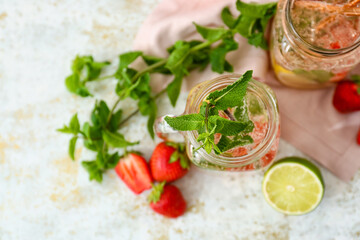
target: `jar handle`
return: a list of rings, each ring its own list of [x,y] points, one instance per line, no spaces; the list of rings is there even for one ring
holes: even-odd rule
[[[165,116],[158,117],[155,122],[154,126],[154,130],[157,136],[162,139],[166,141],[177,142],[184,142],[184,137],[183,133],[179,131],[174,129],[166,122],[164,118],[168,116],[171,117],[176,117],[173,115],[163,115]]]

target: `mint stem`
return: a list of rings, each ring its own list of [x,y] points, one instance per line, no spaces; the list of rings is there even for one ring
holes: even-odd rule
[[[233,115],[229,112],[230,111],[226,109],[225,111],[224,109],[224,113],[231,119],[229,120],[235,121],[236,121],[236,120]]]
[[[141,71],[136,74],[131,80],[133,82],[135,81],[144,74],[151,71],[152,70],[165,64],[166,64],[167,60],[168,59],[163,59],[165,60],[162,60],[158,62],[151,65],[150,65]]]
[[[121,126],[134,116],[139,112],[139,109],[138,108],[130,114],[124,119],[120,122],[119,127]],[[166,92],[166,88],[164,89],[155,95],[153,98],[156,99],[160,96]]]
[[[111,75],[110,75],[97,78],[96,81],[100,81],[111,78],[115,77],[115,74]]]

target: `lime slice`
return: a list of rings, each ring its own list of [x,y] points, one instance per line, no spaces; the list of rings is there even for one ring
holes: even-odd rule
[[[288,157],[278,161],[267,170],[264,177],[262,185],[262,191],[267,202],[278,211],[290,215],[299,215],[307,213],[315,209],[320,203],[323,197],[324,191],[324,185],[320,170],[313,164],[307,160],[296,157]]]

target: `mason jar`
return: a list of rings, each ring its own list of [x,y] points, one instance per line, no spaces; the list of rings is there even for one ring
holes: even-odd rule
[[[280,123],[277,100],[272,90],[267,85],[253,79],[249,81],[245,98],[247,102],[247,106],[250,120],[254,122],[254,130],[249,134],[255,141],[251,144],[231,149],[220,155],[215,154],[213,151],[209,154],[202,148],[198,149],[201,144],[196,140],[198,136],[197,131],[191,131],[179,132],[171,128],[164,119],[165,116],[158,118],[155,124],[155,131],[157,135],[165,140],[177,141],[181,140],[185,141],[186,149],[187,154],[192,163],[199,167],[213,170],[232,171],[249,171],[264,168],[274,161],[278,148],[280,133]],[[188,96],[184,114],[198,113],[202,103],[211,92],[222,89],[238,80],[241,75],[237,74],[225,75],[206,81],[194,87],[190,92]],[[221,136],[215,135],[215,143]]]
[[[351,6],[346,0],[339,2],[334,0],[320,1],[288,0],[279,0],[278,5],[277,12],[273,22],[270,45],[270,50],[271,60],[275,74],[278,80],[285,85],[298,88],[320,88],[332,85],[336,82],[345,78],[348,73],[354,66],[360,62],[360,19],[355,12],[355,6]]]

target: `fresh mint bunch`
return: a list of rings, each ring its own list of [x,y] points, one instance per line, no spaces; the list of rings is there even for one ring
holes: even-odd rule
[[[86,85],[89,82],[102,80],[114,77],[117,81],[115,92],[119,98],[110,109],[104,101],[96,101],[91,116],[91,121],[85,123],[81,126],[75,114],[69,124],[58,131],[72,135],[69,145],[69,155],[73,160],[77,139],[82,139],[85,147],[98,153],[95,160],[83,162],[84,166],[90,174],[90,178],[102,182],[102,173],[116,165],[115,159],[117,152],[111,153],[114,149],[123,148],[126,152],[126,148],[139,142],[128,142],[123,135],[118,132],[123,124],[137,113],[148,117],[147,128],[150,135],[154,139],[153,125],[157,115],[156,99],[163,93],[167,93],[172,105],[175,106],[179,95],[183,79],[194,69],[202,70],[210,64],[213,71],[220,73],[233,71],[233,67],[226,59],[227,53],[237,49],[238,45],[234,38],[235,34],[240,34],[248,39],[249,43],[267,49],[267,44],[264,37],[264,32],[269,19],[274,15],[277,3],[267,4],[247,4],[237,0],[236,5],[241,14],[235,18],[226,7],[222,12],[222,18],[226,27],[210,28],[194,24],[198,33],[202,36],[203,40],[184,41],[180,40],[167,49],[169,55],[166,59],[147,55],[140,51],[133,51],[121,54],[119,58],[119,64],[115,73],[107,76],[100,76],[109,62],[95,62],[92,56],[77,56],[73,61],[72,68],[72,74],[66,78],[65,85],[69,91],[82,97],[92,97]],[[217,153],[225,151],[229,146],[243,144],[251,141],[250,137],[245,135],[234,136],[230,130],[230,126],[237,131],[241,130],[245,133],[251,129],[251,122],[238,117],[238,122],[221,119],[216,115],[218,110],[223,111],[233,96],[238,95],[229,88],[227,94],[218,96],[212,95],[207,109],[205,104],[202,111],[207,112],[208,116],[198,115],[191,118],[196,131],[198,124],[205,127],[199,136],[207,150],[215,148]],[[159,73],[173,76],[173,81],[157,94],[153,94],[149,83],[151,73]],[[131,113],[127,113],[125,118],[123,118],[122,110],[118,108],[119,103],[128,98],[137,101],[138,109]],[[141,70],[130,67],[133,62],[141,59],[148,66]],[[216,145],[213,140],[213,135],[217,132],[222,132],[223,136]],[[234,89],[242,88],[241,84]],[[202,124],[206,119],[206,125]],[[236,111],[235,117],[239,115]]]
[[[101,100],[96,102],[93,110],[91,114],[91,122],[85,122],[81,127],[76,113],[73,117],[72,117],[68,125],[64,125],[64,127],[58,130],[60,132],[73,135],[69,143],[69,155],[73,161],[75,158],[75,150],[77,139],[83,139],[84,146],[88,149],[97,153],[96,159],[89,161],[83,161],[82,164],[87,171],[89,172],[90,180],[93,179],[101,183],[102,179],[102,173],[109,169],[114,168],[119,160],[119,152],[109,153],[109,147],[118,148],[124,148],[138,144],[140,142],[130,142],[126,140],[123,135],[117,132],[118,128],[121,123],[122,110],[119,110],[114,113],[111,112],[105,102]]]
[[[198,134],[197,141],[202,143],[199,148],[204,148],[208,154],[213,150],[217,154],[221,154],[235,147],[242,146],[248,144],[253,143],[253,139],[248,134],[253,131],[254,126],[253,122],[249,119],[247,108],[246,99],[247,86],[252,77],[252,71],[248,71],[237,80],[237,81],[221,90],[215,91],[209,94],[203,102],[198,113],[184,115],[177,117],[171,117],[167,116],[164,120],[174,129],[181,131],[197,131]],[[215,144],[215,134],[221,134],[220,140]],[[228,119],[219,116],[220,113],[228,115]],[[228,110],[235,108],[234,115]]]
[[[224,8],[221,14],[222,19],[225,24],[231,29],[235,31],[244,37],[248,39],[248,43],[257,47],[260,47],[264,49],[268,49],[268,45],[265,38],[265,33],[268,22],[273,17],[276,12],[277,3],[258,4],[254,3],[245,3],[239,0],[237,0],[236,5],[237,9],[241,14],[236,18],[233,17],[228,8]]]

